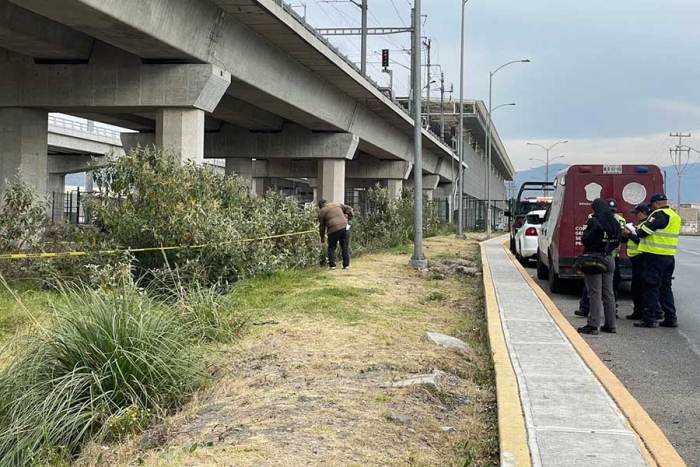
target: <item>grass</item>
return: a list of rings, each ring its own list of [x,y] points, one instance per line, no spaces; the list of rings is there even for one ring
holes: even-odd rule
[[[391,251],[355,259],[350,270],[327,271],[321,268],[276,274],[240,282],[228,296],[237,309],[249,312],[251,321],[264,325],[249,327],[235,345],[222,348],[214,364],[222,376],[219,383],[197,395],[194,402],[163,425],[163,443],[157,450],[143,450],[139,436],[127,443],[113,446],[105,465],[125,466],[134,464],[137,457],[144,466],[277,465],[358,466],[387,465],[458,466],[487,467],[499,465],[493,375],[485,330],[481,279],[449,276],[443,281],[426,280],[405,266],[407,256]],[[420,387],[384,388],[386,382],[432,371],[439,368],[456,378],[456,382],[434,391]],[[458,252],[462,258],[474,258],[478,251],[476,242],[444,237],[426,240],[426,254],[448,257]],[[421,342],[420,337],[426,331],[446,333],[465,340],[476,350],[471,355]],[[91,465],[101,447],[86,450],[80,465]],[[410,416],[408,425],[387,420],[388,413]],[[455,427],[454,433],[444,433],[442,426]],[[191,453],[186,451],[194,442],[199,447]]]
[[[404,265],[413,248],[407,246],[353,260],[353,269],[330,271],[320,268],[276,273],[239,282],[227,296],[203,287],[163,294],[153,290],[121,289],[108,293],[90,291],[36,292],[26,288],[19,291],[25,308],[18,307],[11,293],[0,293],[0,307],[7,307],[0,323],[0,339],[21,335],[17,357],[0,372],[0,465],[157,466],[262,465],[347,465],[496,466],[497,462],[495,399],[479,279],[451,277],[438,281],[424,279]],[[416,387],[397,389],[384,387],[386,382],[439,369],[457,378],[457,382],[435,391]],[[476,242],[443,237],[425,240],[428,258],[476,257]],[[425,331],[448,333],[469,343],[476,351],[467,355],[420,341]],[[389,413],[408,415],[412,421],[407,425],[386,420]],[[35,317],[34,334],[27,334],[29,315]],[[454,426],[455,433],[446,434],[441,427]]]
[[[201,386],[207,379],[203,358],[195,352],[186,335],[187,326],[179,316],[134,289],[123,288],[107,292],[88,289],[63,289],[60,300],[54,301],[50,322],[25,338],[21,352],[14,361],[0,372],[0,465],[27,466],[39,464],[58,455],[70,459],[78,453],[86,440],[115,438],[127,433],[138,431],[140,423],[146,425],[155,417],[163,415],[184,401],[186,396]]]

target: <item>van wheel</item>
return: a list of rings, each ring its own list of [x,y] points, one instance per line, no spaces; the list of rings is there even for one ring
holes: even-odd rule
[[[541,280],[547,280],[548,278],[548,270],[541,260],[540,253],[539,249],[538,249],[536,257],[537,264],[536,268],[537,272],[537,278]]]
[[[550,254],[549,267],[549,288],[551,293],[556,293],[558,294],[562,292],[562,288],[561,281],[559,275],[555,271],[552,264],[551,260],[551,256]]]

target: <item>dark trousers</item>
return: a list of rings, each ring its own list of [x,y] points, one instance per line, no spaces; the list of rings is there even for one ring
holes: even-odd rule
[[[639,254],[630,258],[632,265],[632,279],[631,286],[633,301],[633,314],[641,318],[644,316],[644,281],[643,277],[644,271],[644,254]]]
[[[643,321],[647,323],[653,323],[656,317],[664,313],[664,321],[670,323],[676,323],[677,319],[673,293],[672,290],[672,279],[675,268],[675,256],[670,256],[644,253],[644,272],[643,276],[644,296],[644,304],[645,308]]]
[[[333,232],[328,235],[328,259],[329,267],[336,267],[336,252],[337,244],[340,243],[342,257],[343,263],[343,267],[348,267],[350,262],[349,249],[349,236],[346,227]]]

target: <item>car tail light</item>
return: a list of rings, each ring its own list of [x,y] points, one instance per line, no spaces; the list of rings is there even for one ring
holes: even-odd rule
[[[525,234],[527,236],[537,236],[537,231],[534,227],[530,227],[526,229]]]
[[[516,218],[514,221],[514,227],[518,227],[517,228],[521,227],[522,223],[522,219]]]

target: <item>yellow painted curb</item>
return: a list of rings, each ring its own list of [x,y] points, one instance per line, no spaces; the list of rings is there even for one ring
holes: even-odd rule
[[[639,438],[643,453],[648,464],[652,467],[687,467],[686,463],[680,456],[661,430],[637,401],[620,381],[600,359],[589,345],[573,327],[550,298],[518,262],[504,244],[504,249],[521,274],[539,298],[551,316],[592,372],[598,379],[618,406]]]
[[[481,243],[481,254],[483,269],[483,277],[489,340],[495,371],[498,418],[499,446],[502,467],[531,467],[531,462],[523,409],[521,403],[517,381],[505,340],[494,286],[484,244]]]

